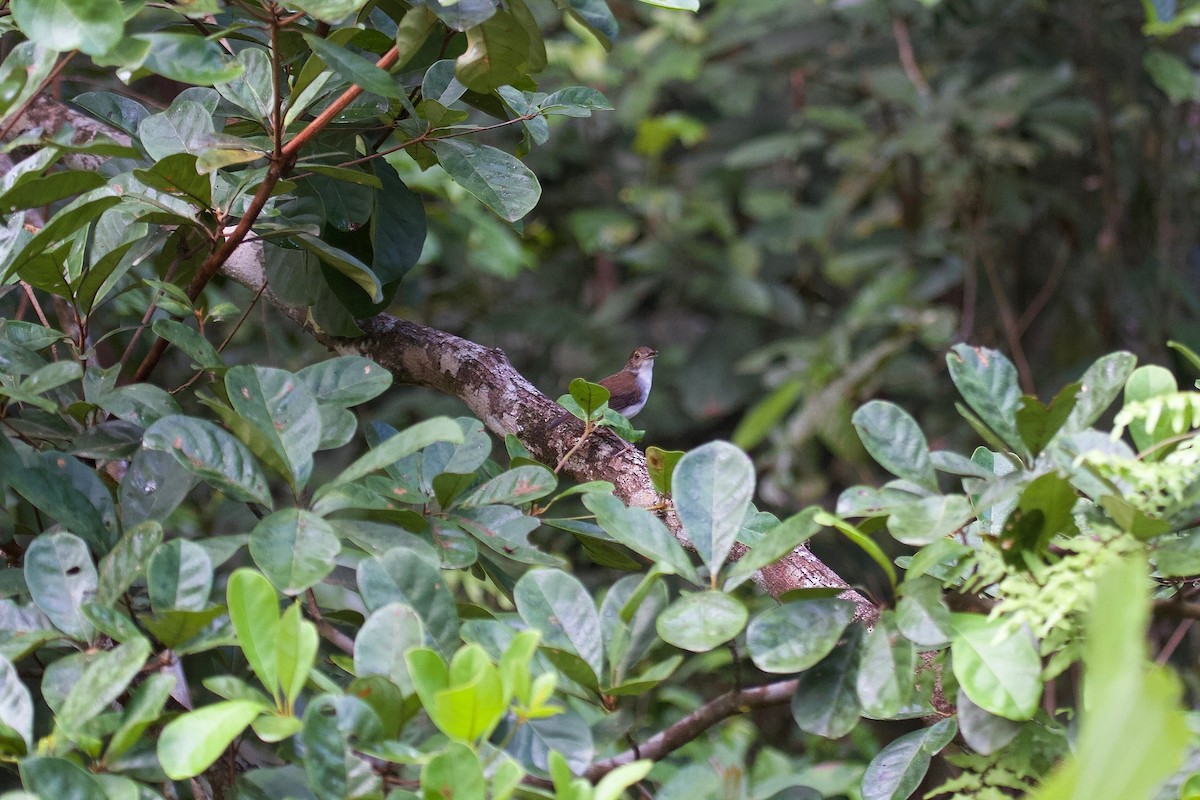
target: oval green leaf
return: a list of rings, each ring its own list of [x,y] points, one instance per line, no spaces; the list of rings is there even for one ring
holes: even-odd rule
[[[803,671],[817,664],[831,652],[854,615],[854,606],[850,602],[834,598],[818,598],[789,603],[768,610],[754,619],[747,630],[747,646],[754,664],[766,672],[783,674]]]
[[[710,591],[690,594],[678,599],[659,615],[656,626],[659,636],[665,641],[678,647],[695,652],[706,652],[732,639],[743,629],[748,618],[748,612],[743,604],[735,598],[722,592]]]

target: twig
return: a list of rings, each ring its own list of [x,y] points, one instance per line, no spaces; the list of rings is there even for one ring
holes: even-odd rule
[[[906,75],[922,97],[927,98],[931,93],[930,87],[923,76],[917,63],[912,46],[907,23],[904,19],[897,17],[893,19],[892,28],[893,36],[896,43],[900,62]]]
[[[1177,648],[1196,621],[1195,619],[1186,619],[1181,621],[1156,658],[1155,663],[1160,666],[1165,665],[1173,653]]]
[[[351,85],[328,107],[282,148],[279,158],[274,158],[263,181],[240,221],[226,239],[198,268],[187,290],[188,299],[195,301],[206,286],[242,243],[266,205],[278,181],[291,171],[302,147],[337,117],[364,90],[359,85]],[[133,383],[144,381],[156,366],[170,343],[160,337],[154,344],[133,376]],[[376,62],[376,66],[385,70],[392,66],[399,57],[399,46],[393,46]],[[275,120],[275,125],[281,124],[283,120]]]
[[[596,429],[590,420],[584,420],[585,429],[583,433],[576,443],[564,454],[555,467],[553,471],[556,476],[559,473],[569,460],[582,446],[585,442]]]
[[[347,635],[335,627],[322,617],[313,589],[309,589],[305,592],[308,608],[308,614],[316,625],[319,634],[328,641],[346,654],[352,656],[354,655],[354,641]]]
[[[976,248],[978,258],[983,267],[999,311],[1001,323],[1013,362],[1018,371],[1023,391],[1028,394],[1034,394],[1034,385],[1031,368],[1023,348],[1018,322],[1005,290],[995,263],[987,249],[985,243],[980,242]],[[972,233],[973,237],[979,239],[981,235],[979,228],[982,223],[982,216],[976,218]]]
[[[727,692],[707,703],[643,742],[638,748],[625,751],[613,757],[593,763],[584,772],[585,777],[594,782],[616,768],[641,758],[645,758],[657,761],[693,740],[722,720],[754,709],[780,705],[789,701],[797,688],[798,679],[791,679],[743,690]]]

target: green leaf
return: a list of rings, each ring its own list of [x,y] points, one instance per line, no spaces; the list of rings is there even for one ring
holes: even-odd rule
[[[11,10],[23,34],[38,44],[59,52],[79,50],[88,55],[104,55],[124,36],[124,16],[119,0],[13,0]]]
[[[607,388],[599,384],[591,383],[582,378],[574,378],[569,385],[569,392],[589,419],[604,407],[610,397],[610,393]]]
[[[496,12],[498,3],[494,0],[459,0],[453,3],[444,3],[439,0],[421,0],[417,5],[422,5],[428,8],[442,21],[450,28],[457,31],[464,31],[479,25],[490,17]]]
[[[312,470],[312,458],[321,441],[321,421],[316,400],[304,382],[288,371],[260,366],[235,366],[225,374],[225,384],[230,403],[240,417],[252,425],[287,466],[289,474],[285,475],[293,489],[300,490],[307,482]]]
[[[276,665],[281,691],[286,702],[284,710],[292,710],[314,666],[319,645],[317,627],[311,622],[302,618],[299,603],[293,603],[281,616],[276,637]]]
[[[417,612],[427,633],[445,656],[454,653],[459,643],[458,626],[458,615],[454,600],[437,563],[431,563],[407,548],[397,547],[379,556],[374,556],[360,562],[357,571],[357,582],[362,599],[368,610],[373,611],[394,603],[405,604]]]
[[[57,628],[75,639],[90,640],[95,633],[94,628],[83,614],[82,604],[94,598],[98,582],[96,570],[86,545],[80,538],[65,532],[38,535],[25,552],[24,575],[33,601]]]
[[[36,797],[43,798],[59,798],[63,800],[100,800],[108,797],[97,777],[65,758],[38,756],[20,760],[19,765],[20,777],[22,786]]]
[[[957,702],[958,720],[962,737],[973,750],[984,755],[989,755],[1004,747],[1015,738],[1022,728],[1022,724],[991,714],[975,705],[965,693],[960,693]]]
[[[1010,449],[1019,453],[1024,450],[1024,443],[1016,427],[1015,419],[1021,400],[1016,369],[999,351],[959,343],[946,358],[951,378],[968,404],[982,420]]]
[[[88,663],[77,683],[73,686],[57,716],[57,724],[70,735],[78,735],[83,725],[108,709],[113,702],[124,693],[131,682],[140,672],[150,654],[150,644],[143,638],[138,638],[120,645],[110,651],[99,651]]]
[[[553,472],[543,466],[526,465],[511,469],[486,482],[477,488],[460,503],[460,507],[467,508],[493,504],[522,505],[550,494],[556,486],[557,479]]]
[[[269,123],[273,105],[272,79],[272,67],[267,50],[251,47],[239,51],[234,63],[242,69],[242,73],[236,80],[229,82],[218,82],[214,88],[227,100],[247,112],[250,119],[266,127]]]
[[[1036,456],[1041,452],[1068,420],[1074,409],[1081,386],[1080,382],[1067,385],[1054,397],[1049,406],[1044,406],[1033,396],[1022,396],[1020,408],[1016,411],[1016,423],[1021,437],[1030,453]]]
[[[17,670],[7,658],[0,656],[0,723],[16,732],[22,739],[27,750],[32,747],[33,711],[32,697],[29,690],[21,680]],[[25,755],[22,751],[16,755]]]
[[[656,626],[659,636],[665,641],[678,647],[695,652],[706,652],[728,641],[741,632],[749,616],[745,606],[731,595],[716,591],[687,594],[678,599],[659,615]]]
[[[753,663],[765,672],[786,674],[803,671],[817,664],[831,652],[854,616],[854,606],[847,601],[833,598],[822,598],[788,603],[770,609],[756,617],[748,627],[746,641]]]
[[[651,572],[645,576],[631,575],[621,578],[606,593],[599,612],[605,650],[608,658],[610,672],[609,684],[620,685],[657,639],[655,625],[658,617],[668,604],[668,595],[665,583]]]
[[[699,0],[640,0],[648,5],[675,10],[694,11],[698,11],[699,7]]]
[[[974,519],[975,512],[967,496],[955,495],[940,495],[914,500],[895,507],[890,514],[887,521],[888,530],[896,540],[906,544],[919,547],[956,533]]]
[[[786,556],[824,528],[815,520],[820,508],[813,506],[790,517],[766,532],[730,569],[724,585],[724,591],[729,592],[748,579],[758,570],[773,563]]]
[[[404,184],[394,168],[381,159],[374,162],[373,169],[381,186],[373,194],[375,210],[371,217],[370,230],[373,253],[372,269],[385,285],[401,279],[418,263],[426,241],[427,225],[425,208],[421,196]]]
[[[679,575],[695,584],[700,584],[695,568],[687,554],[662,521],[644,509],[626,506],[621,500],[608,493],[588,493],[583,496],[583,505],[596,516],[598,524],[616,540],[655,563],[660,571]]]
[[[520,160],[497,148],[461,139],[442,139],[429,143],[441,165],[452,179],[503,219],[513,223],[522,218],[536,206],[541,193],[541,187],[534,173]]]
[[[107,184],[107,180],[97,173],[80,170],[64,170],[48,174],[26,182],[18,183],[0,195],[0,208],[10,212],[32,208],[47,206],[78,194],[96,189]]]
[[[267,579],[253,570],[243,568],[233,571],[227,585],[227,608],[240,646],[249,664],[264,686],[278,699],[277,640],[280,617],[276,592]]]
[[[412,694],[415,688],[403,655],[410,649],[423,646],[425,638],[424,627],[417,612],[406,603],[394,602],[380,607],[370,614],[359,630],[355,640],[354,655],[355,674],[359,676],[380,675],[391,681],[407,696]]]
[[[513,598],[519,614],[529,627],[541,633],[543,646],[565,651],[581,658],[591,669],[595,680],[603,674],[603,648],[599,616],[593,599],[578,579],[558,569],[540,569],[526,572],[517,583],[513,591]]]
[[[896,583],[896,573],[890,559],[874,541],[856,527],[838,517],[819,510],[814,517],[814,522],[836,529],[868,555],[876,563],[889,579],[889,583],[894,587]]]
[[[856,686],[860,658],[863,627],[855,626],[849,629],[848,641],[816,665],[799,676],[796,690],[792,697],[791,712],[801,730],[830,739],[838,739],[850,733],[857,723],[861,712]]]
[[[292,238],[305,249],[317,256],[320,260],[348,278],[368,295],[372,302],[377,303],[383,299],[382,289],[379,279],[367,265],[353,255],[326,243],[321,239],[306,233],[300,233]]]
[[[449,442],[453,444],[462,444],[464,440],[463,432],[456,422],[446,417],[437,417],[422,422],[392,436],[359,458],[335,478],[315,493],[314,500],[319,499],[327,491],[333,487],[354,481],[375,471],[391,465],[406,456],[436,442]]]
[[[1022,630],[1013,630],[1005,620],[989,620],[981,615],[953,614],[952,618],[955,634],[951,647],[953,672],[961,687],[976,705],[989,712],[1016,721],[1029,720],[1036,711],[1042,694],[1041,663],[1030,634]]]
[[[139,122],[137,129],[139,140],[148,154],[157,161],[175,154],[199,155],[216,134],[211,111],[200,103],[193,100],[176,100],[167,111],[146,117]],[[186,180],[179,174],[181,165],[190,162],[180,159],[169,173],[180,186],[196,188],[190,175]],[[164,181],[166,177],[160,172],[158,178],[152,180]],[[191,170],[196,171],[194,161]],[[205,175],[204,180],[208,182],[209,178]]]
[[[312,51],[346,82],[358,85],[364,90],[387,98],[398,99],[405,97],[404,87],[384,70],[365,58],[331,41],[312,34],[303,34],[304,39]]]
[[[173,780],[180,780],[196,776],[213,764],[225,750],[265,708],[258,702],[247,700],[233,700],[220,702],[185,714],[173,720],[164,727],[157,741],[157,754],[164,773]]]
[[[170,610],[182,610],[199,611],[207,607],[213,584],[213,565],[206,550],[193,542],[183,539],[173,539],[157,548],[149,560],[147,568],[147,586],[152,608],[157,613]]]
[[[1137,358],[1132,354],[1124,351],[1109,354],[1097,359],[1085,372],[1079,381],[1080,390],[1076,397],[1076,403],[1063,427],[1067,431],[1083,430],[1091,426],[1118,396],[1135,367]]]
[[[208,421],[181,415],[169,415],[158,420],[144,434],[143,441],[145,448],[171,453],[179,463],[206,482],[237,500],[255,502],[270,508],[272,504],[269,488],[261,468],[247,447],[223,429]]]
[[[519,83],[530,70],[530,34],[513,16],[503,11],[498,11],[481,23],[466,30],[467,48],[456,60],[456,75],[463,84],[474,92],[489,93],[502,86]]]
[[[211,41],[194,33],[172,33],[157,32],[135,34],[133,38],[149,43],[149,50],[142,64],[146,69],[173,80],[196,86],[211,86],[217,83],[227,83],[239,77],[243,70],[241,66],[226,59],[226,53],[216,41]]]
[[[903,735],[892,741],[872,759],[862,778],[862,800],[907,800],[919,787],[929,768],[932,757],[942,750],[953,739],[956,729],[955,718],[948,718],[927,728]]]
[[[154,321],[152,328],[155,334],[170,342],[191,357],[194,368],[206,370],[219,370],[224,368],[224,362],[214,346],[204,338],[202,334],[183,324],[174,320],[161,318]]]
[[[289,5],[303,11],[324,22],[333,23],[338,22],[352,14],[356,14],[365,4],[365,0],[290,0]]]
[[[354,751],[378,739],[381,734],[381,723],[372,708],[357,697],[322,695],[311,702],[305,710],[300,738],[306,754],[303,762],[310,789],[319,798],[353,798],[378,796],[382,794],[380,780],[368,762],[358,757]]]
[[[896,612],[897,627],[904,636],[916,644],[926,648],[942,648],[951,641],[953,634],[950,612],[942,593],[941,582],[928,576],[907,579],[899,588],[901,596],[898,602]]]
[[[1171,394],[1178,390],[1174,375],[1169,371],[1156,365],[1146,365],[1133,371],[1125,384],[1124,397],[1124,405],[1128,405]],[[1130,426],[1129,431],[1140,453],[1175,434],[1169,414],[1163,414],[1150,431],[1145,424],[1137,424]]]
[[[645,454],[648,474],[654,487],[660,494],[669,495],[672,489],[672,481],[675,468],[681,458],[686,454],[682,451],[664,450],[655,446],[646,447]]]
[[[881,401],[872,401],[857,409],[852,418],[852,422],[865,448],[880,465],[897,477],[910,481],[934,492],[938,491],[937,479],[930,457],[927,440],[913,417],[895,404]]]
[[[608,6],[603,0],[564,0],[560,4],[568,14],[595,36],[606,50],[610,50],[617,36],[618,28],[616,20]]]
[[[430,758],[421,771],[421,787],[426,797],[467,798],[482,798],[487,796],[487,785],[482,766],[474,750],[462,742],[451,742],[446,748]]]
[[[888,718],[899,714],[909,703],[912,697],[914,672],[916,667],[916,654],[911,642],[899,634],[894,614],[890,611],[884,613],[876,625],[865,637],[856,684],[858,696],[865,714],[875,718]]]
[[[255,562],[275,587],[285,594],[295,595],[321,581],[333,570],[341,545],[334,528],[325,519],[309,511],[292,508],[278,511],[260,520],[252,531],[249,545],[250,553]]]
[[[149,521],[126,527],[121,539],[100,561],[98,583],[95,599],[97,603],[107,606],[114,606],[138,576],[144,573],[149,559],[162,541],[163,531],[159,522]]]
[[[134,171],[134,176],[143,184],[157,190],[182,197],[189,202],[202,208],[210,208],[212,204],[212,181],[210,176],[200,174],[197,170],[197,158],[189,152],[177,152],[158,161],[148,169]],[[203,116],[207,120],[207,113],[200,111]]]
[[[726,560],[748,511],[755,484],[755,471],[752,463],[745,453],[728,442],[717,441],[704,445],[689,452],[681,459],[674,472],[673,493],[676,511],[697,552],[708,567],[715,587],[715,576]]]
[[[1030,482],[1022,491],[1016,506],[1005,521],[999,535],[999,544],[1002,553],[1011,564],[1023,563],[1023,554],[1027,553],[1042,556],[1054,536],[1075,531],[1073,512],[1078,495],[1068,479],[1052,472],[1041,475]]]

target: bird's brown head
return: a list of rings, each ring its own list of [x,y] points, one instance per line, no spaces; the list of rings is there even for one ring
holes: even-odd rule
[[[647,362],[651,362],[659,355],[658,351],[646,346],[641,346],[634,350],[630,356],[625,369],[632,371],[637,371]]]

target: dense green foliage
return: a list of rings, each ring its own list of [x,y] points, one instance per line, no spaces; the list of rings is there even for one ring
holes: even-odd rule
[[[1182,169],[1200,84],[1172,38],[1192,17],[1104,2],[1040,7],[982,0],[911,4],[728,0],[694,11],[687,2],[352,0],[154,3],[114,0],[11,0],[1,13],[0,132],[11,160],[0,196],[0,781],[13,797],[72,798],[706,798],[1186,798],[1200,795],[1200,738],[1188,709],[1197,690],[1194,579],[1200,572],[1200,394],[1134,354],[1186,335],[1195,172]],[[387,308],[504,347],[546,387],[650,340],[663,350],[661,377],[644,418],[658,507],[629,507],[611,481],[570,482],[568,461],[538,463],[540,430],[496,431],[403,387],[371,357],[325,355],[309,337],[356,336],[364,319]],[[808,577],[768,590],[754,578],[819,535],[862,557],[848,584],[878,587],[873,604],[837,581]],[[583,436],[640,435],[608,407],[604,387],[577,379],[563,403],[583,420]],[[1200,358],[1179,344],[1171,353],[1192,374]],[[268,305],[305,309],[296,326]]]

